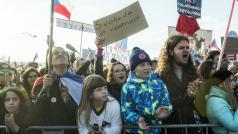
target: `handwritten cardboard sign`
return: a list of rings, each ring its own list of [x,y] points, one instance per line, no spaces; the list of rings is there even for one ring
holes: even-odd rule
[[[101,37],[105,39],[105,42],[99,46],[97,47],[103,47],[108,45],[112,43],[125,38],[142,30],[148,27],[148,25],[144,15],[140,6],[139,2],[137,1],[129,6],[117,12],[102,18],[94,21],[94,25],[97,37]]]
[[[238,38],[236,37],[227,37],[226,45],[224,51],[225,54],[237,54],[238,52]],[[224,37],[221,37],[221,43],[223,44]]]

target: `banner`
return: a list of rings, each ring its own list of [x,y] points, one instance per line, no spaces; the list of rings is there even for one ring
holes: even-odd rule
[[[201,18],[201,6],[202,0],[177,0],[177,12],[183,14],[188,15],[186,16],[191,16],[195,18]]]
[[[131,5],[117,12],[102,18],[94,21],[94,25],[97,37],[101,37],[105,39],[105,42],[99,46],[97,47],[102,47],[125,38],[142,30],[148,27],[148,25],[144,15],[140,6],[139,2],[137,1]]]
[[[104,63],[109,63],[111,59],[112,58],[113,58],[122,63],[126,65],[130,64],[129,63],[129,59],[130,51],[128,50],[117,49],[117,48],[110,46],[109,48],[108,46],[106,52],[104,49],[104,55],[103,53],[104,57]]]
[[[202,47],[205,49],[208,49],[212,41],[212,30],[207,30],[201,29],[199,30],[195,33],[193,37],[189,37],[190,41],[191,46],[192,44],[192,48],[196,48],[199,49],[203,46],[200,45],[203,44],[206,45]],[[180,34],[176,31],[175,27],[171,26],[168,26],[168,36],[176,35]],[[198,42],[198,43],[202,43],[200,44],[196,44],[195,40],[199,41]]]
[[[237,46],[238,42],[238,38],[236,37],[227,37],[227,40],[225,46],[226,44],[225,50],[224,48],[224,53],[227,54],[237,54],[238,52],[238,44]],[[221,43],[223,44],[224,37],[221,37]]]
[[[82,49],[82,58],[87,59],[88,58],[89,50],[87,49]],[[91,50],[92,52],[93,57],[95,58],[96,52],[96,50]]]
[[[80,22],[73,21],[63,20],[65,19],[56,18],[56,26],[59,27],[66,28],[74,30],[82,31],[84,32],[95,33],[95,30],[93,25]]]

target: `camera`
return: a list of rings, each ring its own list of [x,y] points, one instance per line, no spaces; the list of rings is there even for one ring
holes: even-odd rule
[[[111,125],[111,124],[105,121],[103,121],[102,124],[102,128],[106,127]]]
[[[92,127],[94,131],[94,134],[100,134],[99,127],[99,125],[97,124],[93,124]]]

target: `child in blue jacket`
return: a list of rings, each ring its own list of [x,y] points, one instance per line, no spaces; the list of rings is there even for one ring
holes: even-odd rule
[[[130,56],[130,67],[131,71],[128,79],[122,90],[121,95],[121,103],[122,117],[125,124],[134,126],[137,125],[139,126],[139,129],[126,129],[126,133],[127,132],[131,134],[136,133],[142,134],[141,133],[151,134],[152,133],[157,134],[161,131],[155,128],[151,128],[148,126],[157,126],[161,124],[161,120],[167,118],[172,111],[172,107],[166,85],[163,82],[151,69],[151,61],[149,55],[143,50],[137,47],[134,47],[132,53]]]

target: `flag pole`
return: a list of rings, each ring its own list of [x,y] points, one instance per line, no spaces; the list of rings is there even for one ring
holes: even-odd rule
[[[221,52],[219,56],[219,62],[218,60],[217,70],[219,70],[221,65],[222,58],[224,53],[224,50],[226,45],[227,37],[230,26],[231,21],[233,13],[236,0],[233,0],[232,6],[229,18],[227,26],[225,35],[224,40],[222,46]]]
[[[53,40],[53,28],[54,14],[54,0],[51,0],[51,5],[50,20],[50,36],[49,49],[48,47],[49,52],[48,67],[48,74],[51,74],[52,66],[52,54]],[[52,96],[50,94],[50,87],[46,87],[48,88],[47,91],[47,97],[48,97]]]
[[[80,42],[80,56],[82,56],[82,46],[83,34],[84,28],[84,24],[82,24],[81,39]]]
[[[52,53],[53,39],[53,23],[54,19],[53,21],[54,17],[54,0],[51,0],[51,5],[50,20],[50,36],[49,49],[49,53],[48,68],[48,74],[52,73],[51,72],[52,64]]]

